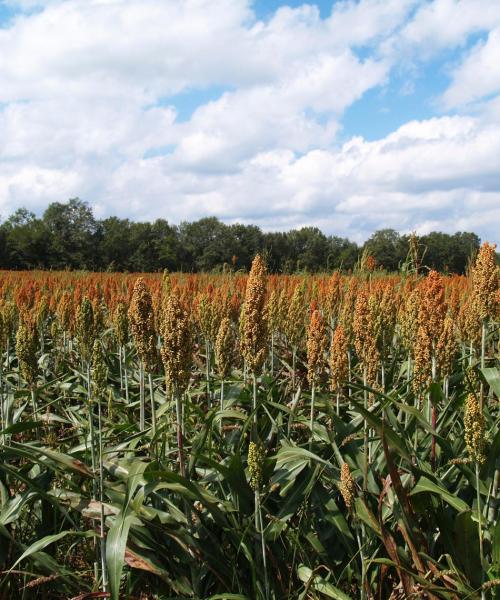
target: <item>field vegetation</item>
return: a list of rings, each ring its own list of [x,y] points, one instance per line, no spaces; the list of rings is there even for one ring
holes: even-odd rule
[[[500,526],[498,521],[500,472],[499,274],[493,245],[484,244],[464,276],[446,276],[422,268],[418,240],[412,236],[408,255],[398,274],[380,273],[373,257],[365,253],[351,275],[270,275],[262,256],[255,257],[249,276],[228,271],[219,275],[85,273],[81,272],[0,272],[0,598],[131,598],[239,600],[272,599],[457,599],[500,598]]]

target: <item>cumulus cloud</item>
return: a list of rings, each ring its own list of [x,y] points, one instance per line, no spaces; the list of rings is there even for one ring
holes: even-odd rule
[[[285,4],[266,20],[259,20],[249,0],[12,0],[8,3],[21,10],[0,32],[0,213],[3,217],[21,204],[39,212],[49,202],[77,195],[91,202],[99,216],[117,214],[138,219],[166,218],[174,222],[214,214],[228,221],[254,222],[268,229],[314,224],[329,232],[361,240],[380,226],[406,230],[474,228],[482,235],[494,239],[499,207],[500,187],[496,158],[500,150],[500,100],[490,97],[498,92],[500,5],[496,0],[481,0],[481,11],[474,0],[342,0],[334,3],[325,19],[313,2],[292,9]],[[357,136],[340,145],[338,136],[344,113],[368,91],[390,85],[393,74],[409,61],[424,61],[446,48],[460,49],[441,103],[446,108],[460,109],[456,115],[409,121],[380,140],[369,141]],[[195,103],[192,113],[181,119],[176,104],[180,91],[195,97],[199,90],[221,90],[209,101]],[[483,33],[484,39],[469,47],[469,35]],[[474,112],[462,109],[474,102]]]

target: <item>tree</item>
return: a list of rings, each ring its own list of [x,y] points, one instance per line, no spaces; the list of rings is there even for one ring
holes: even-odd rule
[[[369,254],[375,258],[377,264],[390,271],[397,271],[404,260],[407,254],[408,250],[406,239],[401,237],[399,233],[393,229],[383,229],[375,232],[365,243],[364,248]]]
[[[43,221],[50,237],[49,242],[51,262],[54,268],[82,268],[87,269],[98,268],[99,262],[95,251],[97,227],[92,211],[88,204],[74,197],[65,204],[56,202],[49,205],[43,216]]]
[[[43,223],[31,212],[24,208],[19,208],[2,226],[4,241],[4,266],[8,268],[20,269],[46,268],[51,266],[49,261],[50,255],[49,247],[47,241],[47,231]]]

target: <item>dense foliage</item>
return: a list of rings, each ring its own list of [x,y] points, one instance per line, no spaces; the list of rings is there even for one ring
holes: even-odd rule
[[[28,272],[0,272],[0,598],[111,598],[245,600],[422,598],[456,600],[500,597],[500,526],[498,521],[500,472],[499,274],[493,246],[484,244],[469,275],[446,277],[435,272],[419,275],[420,248],[415,237],[400,274],[387,277],[376,271],[374,259],[366,254],[353,276],[268,276],[263,259],[255,257],[250,275],[137,275]]]
[[[240,224],[226,225],[214,217],[173,225],[160,218],[153,223],[132,221],[115,217],[97,220],[87,204],[74,198],[65,204],[53,202],[40,219],[25,209],[19,209],[0,225],[0,268],[13,269],[77,269],[143,272],[160,271],[167,267],[170,271],[194,272],[220,270],[225,264],[236,270],[242,269],[248,271],[253,257],[259,252],[265,256],[268,268],[272,273],[315,272],[330,272],[334,269],[353,270],[363,251],[367,251],[375,258],[377,265],[389,271],[396,271],[405,259],[409,248],[409,237],[390,229],[378,231],[361,247],[345,238],[324,235],[318,228],[310,227],[284,232],[262,232],[257,226]],[[474,233],[457,233],[453,235],[434,232],[420,238],[423,249],[422,265],[444,272],[464,274],[468,259],[479,249],[479,239]]]

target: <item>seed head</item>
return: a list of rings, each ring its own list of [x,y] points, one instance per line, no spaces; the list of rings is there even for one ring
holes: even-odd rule
[[[342,292],[342,279],[338,271],[334,271],[328,282],[326,301],[325,306],[325,311],[330,321],[338,319],[338,313],[339,315]]]
[[[419,289],[417,288],[408,293],[400,307],[399,314],[400,333],[401,333],[402,342],[406,350],[410,352],[413,351],[416,342],[418,331],[418,318],[420,307],[420,296]]]
[[[336,328],[331,342],[329,362],[330,368],[330,380],[331,390],[335,392],[339,391],[341,387],[347,379],[348,375],[348,358],[349,344],[342,325],[338,325]]]
[[[469,394],[466,401],[464,419],[465,437],[466,447],[471,458],[481,464],[485,461],[485,424],[484,417],[481,410],[479,402],[474,394]]]
[[[347,289],[344,295],[341,307],[339,320],[343,327],[347,338],[350,338],[352,334],[352,328],[354,312],[358,291],[358,281],[356,277],[350,277]]]
[[[171,389],[181,393],[186,389],[189,383],[193,349],[192,328],[191,321],[176,292],[172,291],[162,309],[160,328],[162,339],[161,355],[164,368],[167,386]]]
[[[20,372],[30,387],[35,385],[38,371],[37,353],[38,343],[38,337],[36,324],[36,320],[30,315],[26,313],[21,316],[16,336],[16,352],[18,359]]]
[[[259,443],[251,441],[249,445],[248,456],[247,460],[250,478],[250,485],[253,490],[256,491],[260,490],[263,482],[263,470],[266,454],[264,447]]]
[[[95,335],[94,322],[94,314],[92,304],[88,298],[84,297],[77,309],[76,318],[76,335],[80,349],[80,353],[84,361],[87,362],[90,360]]]
[[[349,512],[351,512],[354,505],[355,494],[356,488],[355,483],[350,470],[348,463],[344,462],[341,467],[340,490],[342,496]]]
[[[235,334],[233,325],[231,321],[227,316],[222,321],[217,336],[215,346],[215,358],[218,372],[221,380],[227,379],[231,372],[231,368],[234,360],[235,348]]]
[[[61,296],[57,306],[56,313],[62,331],[71,332],[71,326],[73,313],[72,298],[69,292],[65,291]]]
[[[156,334],[154,324],[154,314],[151,294],[142,277],[136,280],[128,313],[130,327],[140,359],[144,364],[147,371],[152,371],[156,362]]]
[[[241,315],[241,330],[242,334],[240,342],[241,351],[250,371],[255,374],[261,368],[267,353],[268,331],[268,322],[265,307],[266,283],[266,271],[264,262],[258,254],[253,261],[251,270],[248,278],[245,296],[245,301]]]
[[[499,287],[500,278],[499,273],[499,269],[496,264],[496,260],[495,253],[496,245],[485,242],[481,247],[476,260],[472,273],[472,280],[473,292],[477,306],[479,317],[482,321],[495,316],[496,310],[496,297]]]
[[[113,321],[115,336],[119,346],[123,346],[127,344],[129,335],[129,326],[127,310],[126,305],[122,302],[118,302],[118,303],[113,314]]]
[[[311,316],[307,333],[307,364],[308,372],[307,376],[310,384],[314,384],[321,375],[324,369],[324,355],[327,343],[327,338],[325,325],[323,317],[319,310],[314,310]]]
[[[296,286],[290,302],[285,323],[285,333],[288,341],[293,348],[297,348],[302,338],[304,332],[305,312],[305,281],[303,283]]]
[[[95,396],[101,396],[104,394],[106,387],[108,373],[108,369],[106,364],[102,346],[99,340],[95,339],[93,347],[92,360],[92,382],[94,389]]]
[[[450,375],[452,371],[455,357],[458,349],[458,342],[456,334],[454,321],[450,313],[448,313],[444,322],[442,331],[435,348],[436,363],[438,372],[441,376],[445,377]]]
[[[422,323],[418,328],[417,336],[413,350],[414,360],[414,369],[413,388],[416,393],[420,393],[429,386],[432,380],[432,341],[428,332],[428,328]]]
[[[380,357],[376,342],[375,323],[370,305],[369,298],[365,290],[361,290],[356,301],[353,321],[354,343],[357,355],[366,370],[367,376],[367,383],[373,387],[376,385],[376,378],[377,368]]]

